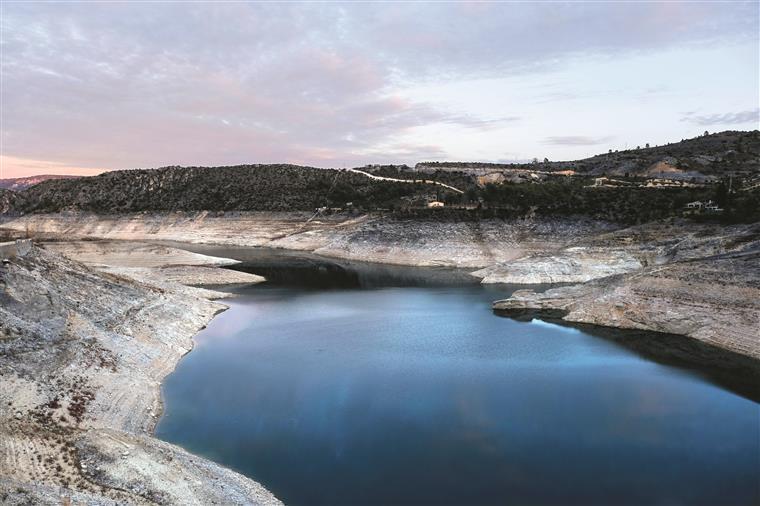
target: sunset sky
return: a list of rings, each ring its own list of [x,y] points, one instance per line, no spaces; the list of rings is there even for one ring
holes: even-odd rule
[[[427,160],[515,161],[533,158],[574,159],[615,149],[680,140],[706,131],[758,129],[760,2],[443,3],[64,3],[2,2],[1,178],[46,173],[92,174],[118,168],[284,162],[323,166],[354,166],[369,163],[410,163]]]

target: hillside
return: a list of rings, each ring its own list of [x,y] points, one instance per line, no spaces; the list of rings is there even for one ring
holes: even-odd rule
[[[10,212],[20,205],[22,198],[15,192],[8,190],[0,188],[0,214],[5,214]]]
[[[422,162],[416,165],[418,170],[433,171],[471,171],[475,173],[522,170],[535,170],[551,172],[571,170],[582,175],[594,176],[605,175],[683,179],[723,178],[730,176],[746,177],[760,174],[760,130],[750,131],[727,131],[698,137],[664,145],[611,152],[576,161],[544,162],[521,164],[493,164],[473,162]]]
[[[399,218],[429,219],[454,221],[531,216],[577,216],[629,224],[682,215],[686,202],[713,200],[726,211],[719,216],[726,221],[752,221],[760,219],[760,189],[745,191],[760,174],[760,139],[757,132],[726,132],[670,145],[598,156],[574,162],[559,162],[516,166],[521,174],[491,178],[474,173],[462,164],[437,164],[438,169],[422,173],[406,166],[368,166],[360,170],[337,170],[283,164],[212,167],[174,167],[113,171],[94,177],[46,180],[19,193],[0,195],[0,212],[51,213],[66,211],[83,211],[104,214],[183,211],[307,211],[325,207],[325,212],[352,212],[389,211]],[[659,177],[708,179],[706,183],[651,188],[644,179]],[[619,173],[614,184],[593,187],[595,175]],[[426,203],[438,199],[446,203],[446,209],[426,209]],[[736,175],[730,183],[736,192],[729,191],[727,178],[715,178],[716,173]],[[389,179],[417,180],[422,178],[429,181],[403,184]],[[491,164],[485,170],[496,170],[499,165]],[[576,174],[566,178],[569,167]]]
[[[36,176],[31,176],[16,178],[10,178],[0,179],[0,189],[5,189],[15,191],[22,191],[41,182],[52,179],[66,179],[79,177],[80,176],[62,175],[34,175]]]
[[[374,180],[353,172],[282,164],[215,167],[169,167],[152,170],[115,171],[88,178],[48,180],[25,191],[23,210],[29,212],[56,212],[69,209],[111,213],[139,211],[207,210],[218,211],[278,211],[301,210],[312,211],[318,207],[345,207],[348,202],[358,209],[387,208],[402,199],[435,192],[435,185],[403,184]]]

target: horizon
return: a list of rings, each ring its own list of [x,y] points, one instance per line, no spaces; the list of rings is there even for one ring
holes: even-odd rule
[[[103,171],[170,166],[213,166],[282,163],[328,168],[354,167],[377,163],[413,165],[419,161],[523,162],[533,158],[568,161],[648,144],[661,145],[699,136],[705,131],[756,130],[760,121],[760,15],[757,2],[572,3],[430,3],[404,4],[306,3],[270,4],[229,2],[182,5],[172,3],[2,3],[2,62],[0,179],[40,175],[94,175]]]
[[[499,162],[464,160],[419,160],[415,162],[394,164],[379,162],[371,162],[361,166],[344,167],[332,166],[321,166],[283,162],[260,163],[254,162],[223,165],[219,164],[207,165],[170,165],[150,167],[134,167],[110,169],[91,169],[96,172],[85,174],[81,174],[62,172],[41,172],[29,175],[5,177],[0,177],[0,180],[22,179],[38,177],[51,176],[91,177],[114,171],[149,170],[154,170],[170,168],[215,168],[237,166],[276,165],[293,165],[317,169],[334,170],[339,170],[347,168],[361,168],[366,166],[403,165],[413,168],[418,164],[433,163],[462,163],[503,164],[530,164],[531,160],[525,160]],[[650,145],[651,149],[703,137],[704,133],[698,137],[684,138],[679,141],[669,142],[659,145]],[[549,160],[555,163],[571,163],[580,159],[574,160]],[[746,133],[755,132],[759,130],[733,130],[733,132],[741,132]],[[732,131],[725,130],[723,131],[709,132],[709,134],[721,134]],[[606,152],[598,152],[587,157],[602,156]],[[650,149],[640,145],[638,149]],[[627,150],[636,150],[636,146]]]

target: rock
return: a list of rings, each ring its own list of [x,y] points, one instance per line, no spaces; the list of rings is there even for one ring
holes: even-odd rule
[[[755,359],[760,360],[760,270],[760,251],[753,251],[750,247],[750,252],[727,254],[720,258],[711,257],[700,261],[694,260],[676,262],[663,266],[653,266],[636,273],[614,276],[578,285],[555,288],[540,293],[524,290],[517,291],[510,298],[494,302],[493,308],[506,314],[519,315],[529,312],[536,314],[547,314],[573,322],[688,336],[713,346]]]
[[[541,284],[583,282],[612,275],[636,271],[642,267],[642,263],[630,252],[620,249],[612,249],[577,247],[570,247],[551,254],[533,255],[473,272],[475,276],[482,277],[484,284],[504,283],[511,284]]]
[[[69,482],[72,502],[79,504],[142,504],[150,501],[165,504],[231,504],[280,504],[275,497],[256,482],[199,457],[192,463],[184,450],[140,433],[153,427],[156,421],[147,413],[160,404],[160,380],[170,373],[180,358],[191,349],[195,332],[226,307],[200,296],[214,293],[167,282],[154,282],[101,272],[53,252],[36,247],[0,271],[0,280],[6,288],[0,298],[0,335],[14,334],[13,340],[3,340],[4,353],[0,353],[0,393],[15,406],[31,406],[25,424],[0,424],[0,438],[5,452],[0,462],[3,492],[10,490],[10,503],[60,504],[60,483],[51,475],[38,475],[39,461],[56,462],[65,476],[85,473],[98,491]],[[188,476],[203,484],[189,491],[177,483],[176,476]],[[68,448],[76,448],[76,459],[61,459],[61,446],[50,444],[51,439]],[[65,424],[50,408],[54,403],[68,409]],[[158,450],[175,456],[168,465]],[[129,492],[132,483],[139,483],[139,495]],[[223,491],[212,477],[219,477],[227,486]],[[25,414],[14,409],[13,417],[20,420]],[[25,497],[14,498],[17,489],[25,491]]]

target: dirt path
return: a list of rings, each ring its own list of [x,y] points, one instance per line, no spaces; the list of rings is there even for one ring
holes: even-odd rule
[[[360,174],[375,180],[396,182],[412,184],[416,183],[433,184],[443,187],[460,194],[464,194],[464,191],[449,185],[437,181],[424,179],[402,179],[379,176],[363,171],[355,169],[344,169],[354,173]]]

